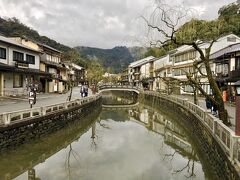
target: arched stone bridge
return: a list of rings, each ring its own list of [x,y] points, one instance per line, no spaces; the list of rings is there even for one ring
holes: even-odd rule
[[[125,85],[100,85],[102,86],[98,86],[99,92],[109,91],[113,90],[120,91],[132,91],[137,93],[138,95],[140,91],[140,89],[135,86]]]

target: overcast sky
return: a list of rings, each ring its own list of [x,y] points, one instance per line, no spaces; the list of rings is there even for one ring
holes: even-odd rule
[[[136,45],[144,38],[144,34],[139,17],[144,11],[152,5],[153,0],[0,0],[0,17],[16,17],[25,24],[38,31],[42,35],[48,36],[59,42],[73,47],[78,45],[105,48],[111,48],[120,45],[125,45],[129,46]],[[224,5],[235,1],[233,0],[166,0],[167,3],[179,3],[185,6],[197,9],[201,18],[208,19],[216,18],[218,9]]]

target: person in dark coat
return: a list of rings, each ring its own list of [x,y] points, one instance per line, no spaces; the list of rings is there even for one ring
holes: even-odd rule
[[[211,109],[212,108],[212,104],[210,99],[207,98],[205,99],[206,103],[206,107],[207,109]]]

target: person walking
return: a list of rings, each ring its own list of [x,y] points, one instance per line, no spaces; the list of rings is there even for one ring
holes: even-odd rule
[[[87,97],[88,95],[88,88],[86,84],[85,84],[83,88],[84,90],[84,97]]]
[[[80,94],[82,98],[83,96],[83,92],[84,94],[83,89],[83,88],[82,84],[79,85],[80,89]]]

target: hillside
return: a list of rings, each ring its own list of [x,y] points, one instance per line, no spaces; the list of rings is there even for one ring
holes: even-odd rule
[[[142,57],[145,52],[144,48],[136,47],[128,48],[124,46],[121,46],[115,47],[111,49],[106,49],[94,48],[90,47],[78,46],[79,47],[75,47],[75,48],[81,55],[84,59],[92,60],[96,60],[100,62],[105,68],[109,68],[110,67],[113,71],[115,73],[121,72],[124,68],[126,68],[129,64],[130,63],[139,58]]]
[[[47,45],[64,52],[71,50],[71,48],[62,44],[61,44],[56,41],[45,36],[41,36],[36,30],[34,30],[27,26],[21,23],[18,19],[14,18],[5,19],[0,17],[0,33],[4,35],[4,36],[13,37],[19,36],[22,37],[26,37],[33,40]]]
[[[95,59],[102,64],[105,68],[112,69],[112,72],[118,73],[129,65],[133,61],[142,58],[145,52],[146,52],[146,48],[138,47],[132,47],[128,48],[123,46],[115,47],[111,49],[104,49],[87,47],[81,46],[74,48],[69,47],[58,42],[45,36],[41,36],[36,30],[32,29],[15,18],[10,18],[6,19],[0,17],[0,34],[9,37],[26,37],[30,39],[47,45],[59,50],[63,52],[68,59],[72,59],[76,60],[77,59],[76,63],[82,66],[87,66],[85,60],[90,60]],[[81,57],[80,57],[75,51],[79,52]]]

